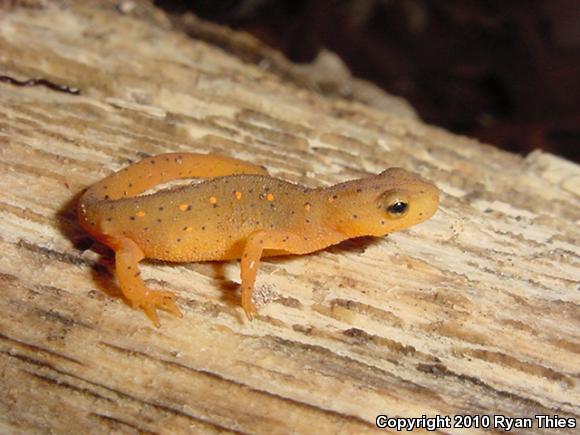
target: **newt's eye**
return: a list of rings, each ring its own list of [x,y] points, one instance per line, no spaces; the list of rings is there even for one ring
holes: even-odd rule
[[[404,215],[408,208],[408,204],[405,202],[401,200],[397,200],[397,201],[387,207],[387,212],[393,217],[399,217],[403,215]]]
[[[380,202],[381,206],[386,213],[388,218],[393,219],[398,219],[404,216],[408,213],[409,207],[409,196],[407,192],[401,189],[395,189],[390,191],[385,192],[380,198]]]

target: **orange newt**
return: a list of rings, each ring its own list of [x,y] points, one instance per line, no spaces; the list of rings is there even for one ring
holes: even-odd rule
[[[261,257],[292,254],[304,254],[319,250],[347,239],[360,236],[379,236],[417,224],[430,218],[438,208],[439,194],[436,186],[420,177],[399,168],[388,169],[378,175],[350,181],[324,188],[309,188],[271,177],[263,167],[225,156],[184,153],[169,153],[143,159],[93,185],[85,191],[78,204],[78,214],[81,225],[94,237],[115,251],[117,277],[123,294],[133,307],[141,307],[156,326],[160,326],[157,308],[182,316],[169,291],[150,291],[141,279],[138,264],[144,257],[175,262],[241,259],[241,302],[246,315],[251,319],[257,311],[251,297]],[[181,178],[206,178],[199,183],[160,191],[147,195],[136,196],[158,184]]]

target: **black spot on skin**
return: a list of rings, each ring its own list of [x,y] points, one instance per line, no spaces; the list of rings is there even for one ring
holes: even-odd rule
[[[309,219],[306,219],[305,221],[308,225],[311,221]]]
[[[295,213],[295,211],[293,210],[291,210],[291,214],[294,215]]]
[[[108,185],[104,185],[102,188],[104,189],[102,190],[107,190],[108,189]]]
[[[309,189],[308,188],[304,188],[303,191],[303,193],[307,193]]]
[[[135,219],[135,217],[134,216],[130,216],[130,220],[134,221]]]
[[[132,188],[130,187],[133,187],[133,185],[134,184],[130,183],[129,182],[128,187]]]
[[[246,252],[243,256],[245,257],[243,258],[247,258],[248,256],[248,255]]]
[[[271,230],[272,229],[274,228],[274,224],[272,222],[270,225]]]
[[[259,244],[263,244],[264,240],[262,239],[260,239],[259,242]]]
[[[163,211],[164,209],[164,207],[162,206],[158,208],[159,211]]]
[[[383,220],[380,221],[381,225],[385,225],[385,221]]]
[[[304,236],[304,240],[307,241],[308,239],[308,237]]]
[[[183,227],[183,231],[187,231],[187,228],[189,227]]]
[[[362,189],[361,188],[357,188],[356,191],[358,193],[362,192]]]
[[[161,224],[162,220],[158,218],[157,221],[159,224],[160,222]]]
[[[213,204],[213,208],[216,208],[220,206],[217,204]],[[191,208],[191,206],[189,206],[188,209],[189,211]]]
[[[151,163],[149,164],[155,164],[156,163],[155,160],[151,159],[149,162]]]
[[[109,200],[110,198],[110,197],[108,194],[104,196],[105,201],[106,200]]]
[[[275,208],[275,204],[271,203],[270,206],[273,210]]]
[[[358,215],[356,214],[354,214],[352,215],[353,219],[357,219],[358,217]]]
[[[187,211],[191,211],[192,210],[192,206],[190,205],[189,204],[186,210]],[[214,205],[215,207],[215,204]]]
[[[107,222],[111,222],[113,220],[111,219],[113,218],[110,217],[106,218],[106,220]]]
[[[127,266],[127,269],[130,270],[132,269],[132,266]]]
[[[177,238],[176,240],[178,243],[181,242],[181,238]]]
[[[338,194],[337,196],[336,194],[332,196],[333,199],[337,199],[338,198]]]
[[[134,277],[136,277],[140,276],[141,272],[140,271],[136,273],[135,272]]]
[[[256,225],[260,225],[260,221],[256,221],[255,223]]]
[[[250,193],[253,193],[253,188],[251,188],[247,191]]]
[[[420,211],[419,216],[423,216],[423,212],[421,212]]]
[[[201,227],[202,231],[205,231],[206,227],[204,226]]]
[[[149,229],[149,227],[144,227],[143,229],[144,231],[148,231]]]

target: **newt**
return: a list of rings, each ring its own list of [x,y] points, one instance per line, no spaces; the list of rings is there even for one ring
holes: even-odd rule
[[[241,259],[241,304],[248,318],[253,318],[257,311],[252,298],[254,285],[261,258],[289,254],[299,255],[317,251],[350,238],[362,236],[380,236],[415,225],[428,219],[437,211],[440,193],[434,184],[401,168],[390,168],[379,174],[322,188],[310,188],[271,177],[263,167],[225,156],[184,153],[169,153],[146,158],[110,175],[87,189],[78,201],[78,215],[81,226],[96,239],[115,251],[115,271],[123,295],[134,308],[140,307],[156,326],[160,325],[157,309],[162,309],[181,317],[172,292],[149,290],[140,275],[138,263],[145,258],[176,262],[186,262]],[[138,195],[159,184],[182,178],[203,178],[198,183],[159,191],[152,194]]]

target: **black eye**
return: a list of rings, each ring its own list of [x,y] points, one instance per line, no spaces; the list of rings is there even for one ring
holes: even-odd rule
[[[408,205],[406,202],[398,200],[390,205],[389,205],[387,209],[388,213],[394,216],[399,216],[403,214],[407,211]]]

